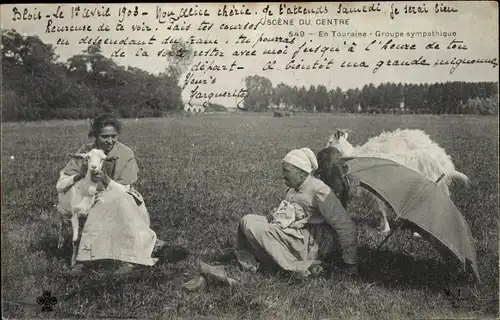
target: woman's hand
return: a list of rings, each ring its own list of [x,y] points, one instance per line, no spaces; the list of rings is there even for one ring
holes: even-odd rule
[[[268,214],[266,217],[266,218],[269,224],[270,223],[274,220],[274,218],[272,214]]]
[[[268,212],[266,216],[268,222],[271,223],[274,219],[274,215],[273,215],[276,210],[276,207],[272,207],[274,208],[271,208]]]

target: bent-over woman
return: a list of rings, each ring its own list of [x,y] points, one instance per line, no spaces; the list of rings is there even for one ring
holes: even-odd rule
[[[94,139],[92,143],[84,145],[78,149],[77,153],[85,153],[94,148],[102,149],[108,156],[117,156],[116,160],[104,162],[102,171],[92,172],[91,177],[92,181],[99,184],[95,203],[90,210],[81,234],[81,238],[76,259],[79,262],[102,260],[118,260],[124,262],[118,272],[127,272],[133,269],[133,264],[151,266],[155,264],[158,259],[151,257],[157,238],[156,233],[150,229],[150,221],[148,212],[141,194],[134,189],[133,184],[138,180],[138,168],[134,152],[128,147],[116,139],[121,131],[121,124],[117,118],[109,114],[105,114],[95,118],[88,136]],[[85,178],[87,167],[83,159],[71,159],[60,173],[60,177],[57,183],[57,192],[64,192],[70,188],[78,181]],[[82,264],[76,264],[76,268],[81,269]]]
[[[304,228],[298,229],[299,234],[288,232],[277,225],[269,223],[265,216],[250,214],[245,216],[240,220],[237,237],[237,254],[239,262],[244,266],[253,265],[257,262],[263,267],[277,267],[306,277],[311,275],[311,266],[320,264],[324,258],[336,249],[340,249],[345,268],[353,273],[357,273],[357,230],[356,225],[332,191],[325,183],[311,175],[318,167],[314,152],[307,148],[291,150],[284,158],[282,164],[282,172],[285,183],[289,188],[284,199],[289,202],[299,204],[306,212],[309,218]]]

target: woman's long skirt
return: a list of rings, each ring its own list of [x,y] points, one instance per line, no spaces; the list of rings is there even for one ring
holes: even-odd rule
[[[237,237],[237,248],[251,253],[256,260],[264,267],[268,266],[272,268],[277,265],[284,270],[292,272],[297,272],[306,276],[309,274],[308,269],[312,264],[318,264],[330,253],[339,249],[337,238],[333,230],[329,225],[323,224],[312,224],[306,225],[306,228],[298,230],[302,237],[295,232],[288,232],[276,225],[269,223],[264,216],[250,214],[245,216],[240,220]]]
[[[114,190],[106,190],[99,193],[96,201],[90,211],[83,229],[76,261],[91,261],[105,259],[109,259],[150,266],[154,265],[158,259],[151,256],[157,237],[155,232],[149,228],[150,224],[149,215],[142,198],[137,192],[126,192]]]

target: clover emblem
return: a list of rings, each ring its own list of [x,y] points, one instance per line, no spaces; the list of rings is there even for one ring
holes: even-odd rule
[[[42,305],[42,310],[43,312],[47,312],[54,311],[52,307],[53,305],[57,304],[57,298],[52,296],[50,291],[44,291],[42,295],[37,298],[37,304]]]

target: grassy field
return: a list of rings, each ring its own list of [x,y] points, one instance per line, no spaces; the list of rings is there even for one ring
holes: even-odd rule
[[[151,216],[151,224],[160,239],[185,245],[192,251],[189,259],[178,263],[155,266],[139,278],[127,279],[89,273],[76,277],[69,273],[70,252],[57,252],[57,218],[54,208],[56,200],[55,186],[59,171],[68,160],[66,153],[75,151],[86,139],[88,123],[84,121],[58,121],[38,123],[10,123],[2,125],[2,305],[4,318],[79,318],[118,317],[208,319],[362,319],[497,318],[498,312],[498,117],[381,116],[349,116],[315,115],[275,118],[269,115],[212,115],[159,119],[126,120],[121,140],[135,151],[141,171],[137,188],[143,194]],[[424,241],[413,239],[408,231],[395,234],[384,247],[374,250],[384,236],[365,223],[366,218],[375,217],[354,206],[349,209],[358,221],[361,263],[359,278],[343,278],[338,275],[305,281],[292,280],[280,275],[260,273],[252,274],[241,272],[234,263],[227,266],[229,275],[242,281],[242,287],[232,289],[214,284],[198,292],[190,293],[182,290],[181,285],[195,274],[195,260],[200,258],[209,263],[226,248],[233,246],[238,219],[249,213],[262,214],[281,199],[286,189],[281,178],[280,160],[290,149],[308,146],[317,153],[337,127],[349,127],[358,133],[353,143],[363,143],[370,137],[394,128],[419,128],[424,130],[451,155],[457,168],[473,179],[470,189],[459,186],[452,188],[454,201],[469,223],[475,239],[482,284],[472,288],[472,294],[461,301],[454,296],[454,290],[464,284],[456,267],[445,263],[433,248]],[[49,290],[59,299],[54,312],[42,313],[35,300],[44,290]]]

